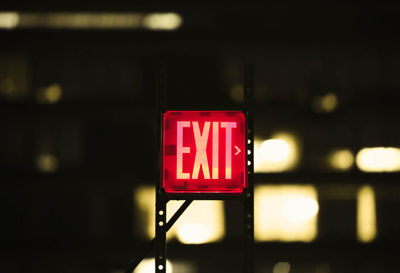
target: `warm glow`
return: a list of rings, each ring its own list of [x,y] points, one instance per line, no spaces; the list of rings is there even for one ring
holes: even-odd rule
[[[232,100],[238,103],[242,103],[243,101],[243,92],[244,90],[243,85],[239,84],[236,84],[232,86],[230,90],[230,96]]]
[[[17,27],[20,21],[20,18],[18,13],[16,12],[0,12],[0,28],[11,29]]]
[[[223,201],[207,200],[202,201],[194,201],[187,210],[178,220],[172,228],[171,231],[177,238],[180,242],[187,244],[196,244],[209,243],[221,240],[225,236],[224,223],[224,212]],[[169,201],[167,208],[167,214],[168,220],[184,201]]]
[[[338,99],[336,95],[337,94],[331,93],[325,94],[327,95],[315,97],[312,104],[314,111],[319,112],[330,112],[334,111],[337,107],[338,103]]]
[[[170,230],[167,235],[167,239],[176,238],[181,242],[187,244],[198,244],[209,243],[221,240],[225,236],[224,224],[224,209],[222,201],[208,200],[203,201],[194,201],[186,210]],[[146,218],[138,219],[139,226],[146,227],[144,231],[147,238],[150,239],[154,237],[155,223],[155,194],[154,187],[150,186],[143,186],[136,189],[134,196],[135,203],[138,209],[142,213],[139,215]],[[169,201],[167,204],[167,219],[169,219],[179,208],[182,205],[183,201]]]
[[[357,236],[359,241],[365,243],[373,241],[375,238],[377,233],[376,218],[375,196],[373,188],[369,186],[364,186],[358,191],[357,198]]]
[[[356,163],[359,169],[365,172],[393,172],[400,171],[400,148],[387,147],[376,147],[374,148],[365,148],[359,151],[356,157]]]
[[[182,18],[179,14],[173,13],[154,13],[147,15],[144,17],[143,24],[144,27],[149,29],[156,30],[174,30],[180,27],[182,23]]]
[[[15,91],[15,83],[13,79],[9,77],[5,77],[7,78],[2,79],[0,87],[0,92],[7,96],[11,96]]]
[[[261,146],[261,152],[263,159],[263,160],[271,162],[279,162],[287,160],[289,156],[290,150],[288,143],[286,141],[279,139],[271,139],[264,141]]]
[[[39,17],[43,19],[44,25],[43,27],[56,28],[73,28],[77,29],[82,28],[103,29],[112,28],[136,28],[140,26],[141,15],[133,13],[64,13],[55,13],[51,14],[27,14],[26,17],[31,18]]]
[[[5,28],[9,29],[17,27],[24,28],[55,28],[78,29],[137,29],[142,28],[152,30],[164,30],[169,31],[177,29],[182,25],[183,21],[182,17],[178,14],[174,13],[125,13],[89,12],[70,12],[66,13],[62,12],[47,13],[29,12],[0,12],[0,28]]]
[[[325,111],[330,112],[334,110],[337,106],[338,102],[337,96],[334,94],[330,93],[322,97],[321,103],[322,107]]]
[[[155,271],[155,262],[154,258],[150,259],[151,258],[146,258],[145,260],[144,258],[133,272],[134,273],[154,273]],[[166,273],[172,273],[173,271],[173,267],[170,261],[168,260],[166,260]]]
[[[267,185],[256,186],[255,191],[255,199],[254,203],[255,213],[255,239],[258,241],[298,241],[309,242],[315,239],[317,232],[317,216],[319,208],[317,197],[317,193],[314,187],[309,185],[300,186],[290,185],[277,186]]]
[[[62,95],[62,90],[59,84],[53,84],[46,88],[39,88],[36,93],[36,99],[38,103],[43,104],[52,104],[56,103],[61,99]]]
[[[287,262],[279,262],[275,264],[273,268],[273,273],[289,273],[291,268],[289,263]]]
[[[136,211],[138,212],[137,217],[135,220],[138,224],[136,225],[141,230],[137,230],[148,239],[152,239],[155,235],[155,190],[153,186],[140,186],[135,189],[134,194],[134,204],[137,209]],[[171,233],[169,232],[167,235]]]
[[[50,154],[42,154],[38,156],[36,160],[36,165],[37,169],[41,172],[49,173],[53,173],[57,171],[58,167],[58,160],[54,155]]]
[[[213,232],[209,229],[211,228],[205,224],[196,224],[190,223],[186,224],[184,223],[180,225],[179,224],[178,233],[178,237],[181,242],[191,244],[200,244],[209,241],[210,235]]]
[[[333,169],[340,171],[344,171],[348,170],[353,166],[354,162],[354,158],[353,154],[350,150],[346,149],[341,149],[343,150],[336,150],[331,153],[328,158],[329,164]]]
[[[299,156],[299,151],[298,144],[296,139],[293,135],[286,133],[279,133],[272,136],[272,138],[264,141],[259,140],[255,138],[254,147],[254,152],[255,172],[279,172],[286,171],[292,169],[297,165]]]

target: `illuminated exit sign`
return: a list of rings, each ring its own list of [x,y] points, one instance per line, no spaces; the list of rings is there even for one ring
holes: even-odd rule
[[[163,170],[162,175],[163,187],[167,193],[241,193],[247,182],[246,145],[246,127],[244,114],[240,111],[168,111],[163,114]]]

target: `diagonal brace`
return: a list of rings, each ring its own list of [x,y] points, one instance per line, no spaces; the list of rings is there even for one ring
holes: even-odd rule
[[[125,273],[132,273],[133,271],[154,247],[155,245],[156,238],[153,238],[151,242],[149,243],[147,247],[145,247],[140,255],[132,261]],[[192,202],[194,200],[185,200],[185,201],[180,207],[174,214],[167,223],[165,228],[168,232],[170,229]]]

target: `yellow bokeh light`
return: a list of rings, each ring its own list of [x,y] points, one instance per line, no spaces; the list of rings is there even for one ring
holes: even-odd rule
[[[255,213],[255,241],[296,241],[309,242],[315,239],[317,232],[317,218],[319,207],[317,199],[317,193],[314,187],[309,185],[300,186],[290,185],[264,185],[255,187],[255,199],[254,203]]]
[[[242,103],[243,101],[243,94],[244,88],[243,90],[243,85],[239,84],[236,84],[232,86],[230,90],[230,96],[232,100],[238,103]]]
[[[82,13],[54,13],[50,14],[44,13],[36,13],[22,14],[22,19],[26,18],[31,19],[31,22],[35,22],[34,19],[40,17],[42,23],[42,27],[57,28],[89,29],[97,29],[120,28],[138,28],[140,25],[140,21],[143,15],[135,13]]]
[[[290,264],[287,262],[279,262],[274,265],[273,270],[272,272],[275,273],[289,273],[291,268]]]
[[[20,17],[18,13],[16,12],[0,12],[0,28],[9,29],[11,29],[17,27],[20,21]]]
[[[172,12],[160,13],[134,13],[122,12],[118,13],[100,12],[55,12],[51,13],[43,12],[0,12],[0,28],[10,29],[18,27],[21,28],[38,28],[92,29],[136,29],[161,30],[170,31],[178,29],[183,24],[183,19],[181,15]]]
[[[298,143],[296,139],[293,135],[286,133],[278,133],[273,135],[271,139],[269,139],[262,141],[258,139],[255,139],[254,144],[254,154],[255,172],[280,172],[290,170],[294,168],[297,165],[299,157],[299,150]]]
[[[134,273],[154,273],[155,271],[155,262],[154,258],[151,259],[149,258],[145,259],[144,258],[133,272]],[[172,264],[168,259],[166,262],[166,273],[171,273],[173,272],[173,268]]]
[[[137,209],[138,213],[136,221],[141,224],[135,225],[142,229],[138,231],[148,239],[152,239],[154,237],[155,233],[155,190],[153,186],[142,186],[136,188],[134,192],[134,204]]]
[[[348,170],[353,166],[354,162],[354,156],[352,152],[348,149],[343,149],[339,150],[336,150],[331,153],[328,158],[329,164],[333,169],[340,171],[344,171]]]
[[[377,232],[376,219],[376,215],[375,196],[373,188],[369,186],[364,186],[357,192],[357,237],[359,241],[365,243],[373,241],[375,239]]]
[[[319,112],[326,112],[326,113],[334,111],[337,108],[338,104],[338,99],[335,93],[329,93],[327,95],[315,97],[312,103],[312,108],[313,106],[314,111]]]
[[[260,151],[264,160],[270,162],[279,162],[287,160],[289,156],[290,152],[290,148],[287,142],[281,139],[270,139],[265,141],[261,144],[261,146]]]
[[[46,97],[48,102],[51,103],[55,103],[59,101],[61,99],[62,93],[61,87],[59,85],[55,84],[48,87],[46,91]]]
[[[11,78],[6,78],[2,80],[0,86],[0,93],[2,93],[6,96],[12,96],[12,95],[15,91],[15,83],[13,79]]]
[[[182,18],[179,14],[173,13],[153,13],[145,16],[143,20],[143,26],[146,28],[153,30],[174,30],[180,27],[182,23],[183,19]]]
[[[205,201],[199,201],[192,203],[193,207],[188,207],[188,213],[184,214],[181,219],[178,220],[176,228],[174,229],[178,239],[180,242],[188,244],[196,244],[209,243],[221,240],[225,236],[224,223],[224,216],[223,201],[218,201],[209,200]]]
[[[36,99],[38,103],[43,104],[53,104],[59,102],[62,96],[62,90],[59,84],[53,84],[45,88],[39,88],[36,93]]]
[[[361,149],[358,153],[356,157],[356,163],[359,169],[365,172],[393,172],[400,171],[400,148],[386,147],[377,147],[373,148],[367,148]]]
[[[207,200],[201,201],[194,201],[186,210],[170,230],[167,234],[167,239],[176,238],[181,242],[187,244],[201,244],[215,242],[221,240],[225,236],[224,221],[224,212],[223,201]],[[141,223],[145,223],[144,228],[145,226],[145,236],[149,239],[154,238],[155,214],[155,191],[153,186],[143,186],[137,188],[134,194],[135,203],[144,218],[138,219]],[[169,201],[167,204],[167,221],[177,211],[184,201]]]
[[[42,154],[38,156],[36,160],[36,165],[37,169],[41,172],[48,173],[53,173],[57,171],[59,165],[58,160],[54,155],[50,154]]]
[[[321,103],[323,109],[327,112],[331,112],[337,107],[338,101],[337,97],[335,94],[331,93],[329,93],[322,98]]]
[[[285,196],[286,200],[283,204],[282,208],[284,217],[288,222],[293,223],[298,223],[308,221],[306,220],[311,219],[318,213],[318,204],[315,199],[297,194],[287,194]]]

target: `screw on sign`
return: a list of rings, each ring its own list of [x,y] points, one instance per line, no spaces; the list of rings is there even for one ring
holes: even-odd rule
[[[240,111],[168,111],[163,114],[163,187],[167,193],[241,193],[246,186],[247,171],[246,156],[245,115]]]

